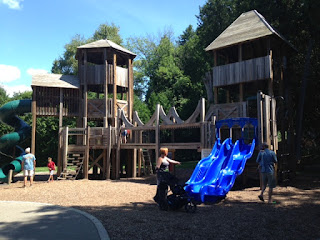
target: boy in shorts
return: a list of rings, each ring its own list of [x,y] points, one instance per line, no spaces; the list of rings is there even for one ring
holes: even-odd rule
[[[25,155],[23,155],[22,160],[22,169],[24,173],[24,187],[26,187],[27,183],[27,178],[29,175],[30,179],[30,185],[31,187],[33,183],[33,179],[36,165],[36,160],[35,156],[31,153],[30,154],[30,149],[29,147],[25,149]]]
[[[53,181],[54,181],[53,177],[55,169],[55,163],[53,162],[51,157],[48,157],[48,166],[47,164],[49,171],[50,175],[48,181],[48,182]]]

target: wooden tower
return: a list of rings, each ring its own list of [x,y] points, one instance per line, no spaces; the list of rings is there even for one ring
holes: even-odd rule
[[[117,120],[119,109],[123,110],[124,115],[131,120],[133,111],[133,67],[132,62],[136,55],[128,50],[109,40],[105,39],[77,47],[76,58],[78,62],[78,76],[52,74],[34,75],[32,81],[33,95],[32,112],[33,116],[32,149],[35,154],[36,116],[50,116],[59,117],[58,173],[61,178],[76,178],[80,175],[87,179],[91,168],[94,174],[104,179],[118,178],[117,169],[117,160],[119,153],[117,144],[119,136],[119,128]],[[71,128],[62,124],[65,117],[73,117],[77,119],[76,128]]]
[[[214,61],[214,65],[211,72],[206,74],[205,82],[209,100],[215,104],[211,105],[210,110],[217,118],[217,120],[233,117],[258,117],[259,121],[259,142],[268,142],[274,150],[278,150],[276,111],[276,98],[280,98],[288,95],[289,80],[284,78],[288,51],[292,51],[293,48],[288,41],[269,24],[256,10],[253,10],[242,14],[211,43],[205,50],[213,55]],[[282,136],[286,136],[283,131]]]

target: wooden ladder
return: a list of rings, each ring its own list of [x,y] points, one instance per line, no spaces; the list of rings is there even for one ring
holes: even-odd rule
[[[83,153],[78,153],[80,152],[75,153],[69,152],[67,155],[67,161],[66,166],[63,170],[58,178],[60,180],[67,180],[67,179],[71,180],[75,180],[81,171],[83,165],[85,154]]]
[[[149,152],[147,149],[142,149],[142,155],[144,170],[144,175],[148,175],[153,174],[152,164]]]

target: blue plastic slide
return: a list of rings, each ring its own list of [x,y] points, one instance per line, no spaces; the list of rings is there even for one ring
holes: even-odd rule
[[[196,201],[201,201],[201,199],[200,192],[203,186],[211,184],[216,181],[221,169],[225,167],[226,166],[226,162],[233,149],[233,145],[230,137],[223,142],[223,143],[220,148],[219,152],[216,158],[208,164],[208,166],[205,170],[203,174],[202,174],[197,178],[191,179],[187,182],[188,186],[185,186],[185,190],[189,193],[190,196],[194,197]],[[197,170],[197,166],[194,171],[195,173]]]
[[[245,144],[243,140],[238,140],[233,146],[231,139],[227,138],[222,145],[218,156],[211,164],[202,180],[197,182],[188,180],[185,190],[198,201],[205,202],[216,202],[225,197],[234,184],[236,177],[242,173],[244,169],[246,162],[252,155],[254,150],[255,145],[255,141],[254,139],[250,145]]]
[[[186,183],[187,184],[198,182],[203,179],[212,161],[216,159],[219,153],[221,147],[221,143],[220,139],[217,139],[213,148],[210,154],[206,157],[199,161],[191,177]]]
[[[0,139],[0,150],[10,147],[14,146],[20,142],[26,139],[30,134],[31,130],[30,126],[18,117],[16,116],[26,113],[31,112],[31,100],[16,100],[3,105],[0,109],[0,121],[11,126],[15,129],[15,132],[3,135]],[[22,157],[20,155],[8,164],[0,168],[0,181],[5,180],[9,171],[9,170],[13,170],[15,174],[21,171],[21,161]]]

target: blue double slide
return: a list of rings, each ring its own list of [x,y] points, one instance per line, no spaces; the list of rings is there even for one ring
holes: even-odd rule
[[[255,138],[250,145],[245,144],[243,139],[237,140],[233,145],[231,138],[227,138],[221,145],[220,139],[218,138],[209,156],[201,160],[197,165],[190,179],[186,183],[185,189],[191,197],[192,196],[196,201],[207,202],[216,202],[225,197],[234,184],[236,177],[243,172],[246,162],[252,155],[255,147]]]

